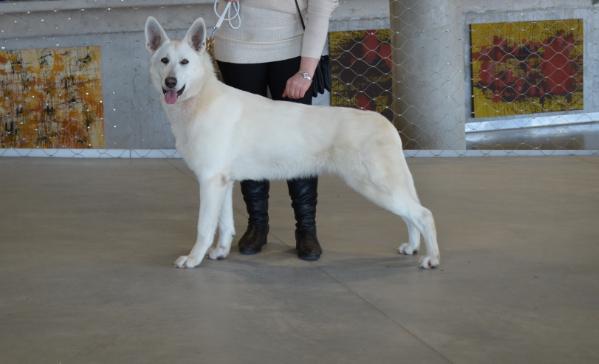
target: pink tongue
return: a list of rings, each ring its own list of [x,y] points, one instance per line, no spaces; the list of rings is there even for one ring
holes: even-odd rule
[[[175,104],[177,100],[178,97],[177,92],[176,90],[170,90],[165,93],[165,100],[167,104]]]

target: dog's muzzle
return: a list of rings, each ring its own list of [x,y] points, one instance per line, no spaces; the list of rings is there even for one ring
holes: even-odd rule
[[[167,104],[175,104],[179,96],[181,96],[185,89],[185,85],[180,89],[179,90],[173,89],[168,89],[162,88],[163,92],[165,96],[165,100]]]

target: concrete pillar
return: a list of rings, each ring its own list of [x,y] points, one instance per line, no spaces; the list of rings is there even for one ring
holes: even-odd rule
[[[405,149],[466,149],[464,124],[468,113],[467,108],[464,55],[466,30],[459,1],[417,0],[390,0],[391,28],[393,32],[394,65],[393,76],[394,103],[393,108],[395,116],[394,123],[401,132]]]

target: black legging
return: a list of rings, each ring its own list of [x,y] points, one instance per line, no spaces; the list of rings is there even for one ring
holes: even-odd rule
[[[252,93],[267,96],[267,89],[269,89],[273,100],[283,100],[301,103],[310,105],[312,103],[311,90],[308,90],[304,98],[296,100],[281,97],[285,89],[287,80],[296,73],[298,72],[300,64],[300,57],[274,62],[252,64],[243,64],[222,62],[218,61],[219,66],[223,80],[227,85]]]

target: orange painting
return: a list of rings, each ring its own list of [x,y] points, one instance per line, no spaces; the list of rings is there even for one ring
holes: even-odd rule
[[[2,97],[0,101],[0,148],[91,148],[104,146],[104,118],[101,77],[101,57],[100,48],[95,46],[51,49],[31,49],[11,51],[0,51],[0,89]]]

